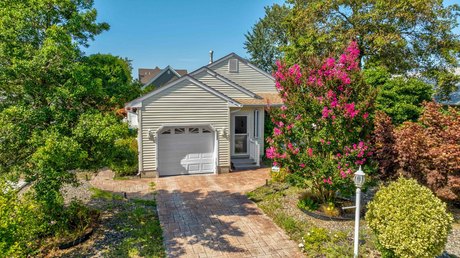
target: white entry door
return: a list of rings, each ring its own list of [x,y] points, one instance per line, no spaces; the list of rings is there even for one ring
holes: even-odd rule
[[[163,129],[158,136],[158,171],[160,176],[171,175],[193,174],[204,173],[210,173],[214,172],[214,140],[213,133],[208,127],[174,127]]]

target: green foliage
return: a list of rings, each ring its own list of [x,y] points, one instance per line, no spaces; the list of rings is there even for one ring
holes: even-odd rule
[[[423,110],[422,103],[425,101],[431,101],[433,97],[433,86],[415,77],[391,77],[391,74],[387,72],[382,68],[374,68],[365,70],[364,75],[367,83],[379,89],[376,101],[376,109],[381,110],[391,117],[395,125],[398,125],[409,120],[413,121],[417,120]]]
[[[313,227],[308,232],[302,239],[300,246],[303,252],[316,257],[316,255],[323,255],[326,257],[348,257],[352,256],[352,249],[351,245],[347,245],[343,243],[348,242],[347,233],[342,231],[339,231],[332,233],[323,228]]]
[[[274,182],[285,182],[286,178],[286,177],[288,174],[286,170],[287,169],[281,168],[279,172],[271,171],[270,172],[271,180]]]
[[[25,257],[32,254],[38,245],[38,237],[44,232],[43,223],[43,217],[44,215],[38,204],[28,195],[19,198],[14,190],[4,181],[0,180],[0,248],[1,252],[0,257]]]
[[[156,85],[152,84],[149,85],[142,90],[142,94],[141,95],[147,94],[148,93],[156,89]]]
[[[115,172],[116,176],[122,176],[135,175],[138,171],[138,146],[136,137],[129,137],[131,138],[120,139],[116,140],[114,146],[112,155],[112,159],[110,162],[109,167]]]
[[[46,131],[41,134],[34,135],[32,142],[37,144],[38,146],[30,159],[30,163],[31,167],[27,170],[27,177],[29,181],[35,181],[33,188],[35,191],[35,198],[42,203],[43,207],[49,211],[45,214],[52,219],[58,218],[62,215],[63,199],[59,191],[62,185],[76,182],[75,174],[68,170],[79,166],[82,160],[86,157],[86,153],[82,150],[76,141],[69,137],[63,136],[56,132],[48,132]]]
[[[123,107],[125,103],[141,95],[141,88],[139,83],[133,82],[133,79],[131,75],[131,66],[129,60],[107,54],[95,54],[88,57],[84,57],[83,62],[89,71],[88,78],[92,78],[100,88],[102,92],[102,99],[97,105],[99,109],[103,109],[115,107]]]
[[[288,6],[275,4],[274,5],[265,7],[265,16],[258,21],[246,35],[245,33],[246,40],[244,44],[246,49],[251,56],[251,62],[260,68],[270,73],[276,68],[275,61],[282,58],[283,55],[281,51],[280,47],[287,44],[287,37],[283,22],[290,10]]]
[[[128,124],[122,122],[113,115],[109,114],[104,114],[97,112],[90,112],[81,115],[76,125],[73,129],[73,134],[75,138],[81,145],[84,150],[88,152],[88,157],[83,161],[82,168],[91,169],[96,169],[110,164],[116,156],[120,157],[119,151],[116,146],[116,141],[129,136]]]
[[[429,189],[418,184],[415,180],[400,178],[398,181],[391,183],[386,187],[381,188],[376,194],[374,200],[369,203],[366,218],[369,226],[376,234],[380,250],[381,250],[383,257],[432,257],[440,255],[443,251],[445,247],[453,218],[446,210],[446,204],[436,197],[433,194]]]
[[[384,66],[391,74],[404,74],[415,71],[435,81],[438,87],[438,92],[444,95],[452,90],[459,81],[460,77],[453,74],[453,69],[458,66],[458,56],[460,48],[460,41],[454,29],[458,25],[459,9],[458,5],[445,6],[443,1],[431,0],[426,1],[410,0],[387,1],[381,0],[351,1],[323,0],[288,0],[292,5],[292,9],[285,22],[287,30],[288,46],[284,48],[287,59],[292,63],[308,65],[310,56],[319,56],[326,57],[333,53],[338,53],[346,46],[351,39],[356,40],[361,52],[359,59],[361,64],[365,69],[377,66]]]
[[[310,198],[303,198],[305,199],[300,199],[297,204],[297,207],[300,209],[312,211],[318,210],[319,206],[318,202]]]

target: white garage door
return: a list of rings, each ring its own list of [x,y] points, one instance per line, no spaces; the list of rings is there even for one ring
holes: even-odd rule
[[[170,127],[161,130],[158,137],[158,171],[160,176],[171,175],[210,173],[214,172],[214,134],[208,127]]]

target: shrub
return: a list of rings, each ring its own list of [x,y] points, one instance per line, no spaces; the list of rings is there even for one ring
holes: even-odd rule
[[[395,144],[394,127],[391,119],[388,115],[381,111],[377,111],[374,120],[374,134],[373,139],[375,154],[374,152],[374,157],[378,164],[379,173],[379,177],[384,180],[395,179],[397,176],[397,170],[398,168],[396,160],[397,160],[397,152],[395,148]]]
[[[383,68],[379,67],[369,69],[365,69],[365,78],[368,83],[378,89],[378,94],[376,100],[376,109],[384,112],[392,118],[393,122],[397,125],[409,120],[415,121],[423,111],[422,102],[432,100],[433,90],[433,86],[415,77],[403,76],[394,77],[387,71]]]
[[[116,140],[114,145],[113,154],[112,152],[113,157],[109,165],[110,168],[114,171],[116,176],[122,176],[135,175],[138,171],[138,155],[137,140],[134,136],[129,138]]]
[[[290,67],[280,62],[276,62],[278,69],[275,74],[276,82],[276,87],[284,104],[281,108],[273,108],[269,109],[271,119],[275,125],[271,137],[267,138],[268,146],[265,157],[272,159],[274,164],[284,168],[288,171],[310,181],[312,190],[323,202],[334,201],[337,193],[344,195],[351,194],[351,190],[354,189],[352,179],[353,173],[361,164],[368,173],[373,170],[369,157],[373,154],[369,148],[371,124],[370,116],[373,112],[373,103],[377,92],[364,82],[359,66],[359,50],[356,43],[352,42],[339,59],[329,58],[320,63],[312,59],[310,67],[301,67],[295,64]]]
[[[280,168],[279,172],[271,171],[270,174],[271,178],[273,182],[285,182],[287,174],[287,173],[286,169],[282,168]]]
[[[417,179],[418,182],[428,187],[439,197],[444,200],[460,201],[460,113],[453,108],[449,108],[445,110],[439,105],[431,102],[425,103],[425,109],[418,121],[418,123],[406,122],[399,128],[395,132],[395,148],[398,154],[397,161],[405,176]]]
[[[310,198],[305,198],[300,200],[299,200],[297,204],[297,207],[304,210],[314,211],[318,209],[319,208],[319,204],[314,200]]]
[[[37,238],[43,232],[44,228],[42,227],[43,221],[43,215],[39,206],[31,197],[30,195],[26,195],[21,198],[18,198],[17,194],[9,185],[4,182],[0,181],[0,245],[1,257],[25,257],[31,254],[38,246]]]
[[[370,228],[375,232],[378,243],[378,247],[382,253],[383,257],[434,257],[442,253],[444,249],[453,219],[451,215],[446,212],[446,204],[439,199],[427,188],[418,184],[415,180],[400,178],[397,182],[392,182],[389,186],[384,187],[377,192],[374,199],[368,205],[368,211],[366,215],[366,219]]]

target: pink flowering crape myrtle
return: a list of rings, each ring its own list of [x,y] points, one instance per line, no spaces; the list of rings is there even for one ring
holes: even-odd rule
[[[359,51],[356,42],[351,42],[344,52],[337,59],[333,57],[326,58],[323,62],[312,60],[310,67],[301,67],[296,64],[289,66],[278,60],[276,64],[277,68],[274,74],[276,81],[276,88],[285,105],[280,108],[268,108],[274,124],[273,132],[267,143],[266,157],[273,160],[274,164],[283,167],[290,173],[294,173],[312,182],[312,191],[325,201],[333,201],[337,194],[346,195],[350,194],[354,189],[352,181],[354,171],[361,165],[367,174],[375,169],[371,157],[370,139],[371,119],[374,108],[373,104],[376,94],[375,90],[364,82],[358,61]]]

